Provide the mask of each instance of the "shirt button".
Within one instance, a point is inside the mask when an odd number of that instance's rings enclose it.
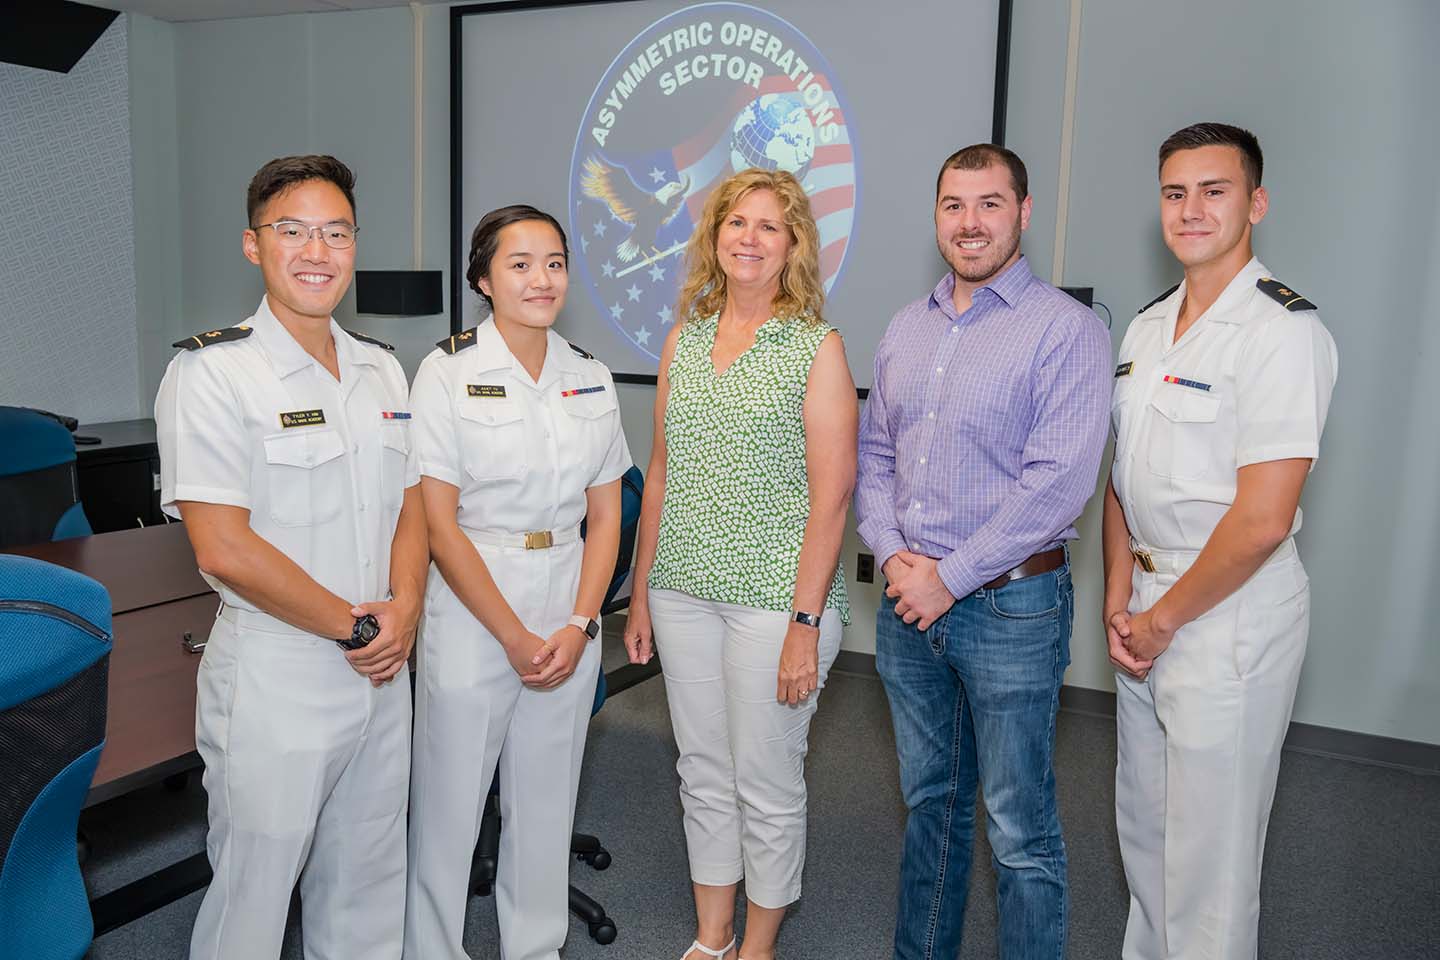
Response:
[[[932,410],[927,413],[927,417],[933,419],[935,416],[935,411]]]
[[[958,325],[952,325],[951,330],[951,332],[958,332],[959,328]]]
[[[360,503],[358,508],[359,512],[364,513],[368,506],[364,503]]]
[[[918,509],[922,506],[921,502],[917,500],[913,502],[913,508]]]
[[[352,452],[356,453],[358,454],[360,450],[359,443],[352,444]]]
[[[937,367],[936,369],[936,373],[939,374],[943,373],[943,367]]]
[[[913,550],[918,551],[922,548],[919,542],[913,542],[911,546]]]

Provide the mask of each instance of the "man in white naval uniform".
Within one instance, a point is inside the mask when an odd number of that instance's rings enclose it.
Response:
[[[410,705],[406,667],[422,598],[427,550],[417,466],[410,454],[406,377],[386,344],[342,330],[330,316],[352,279],[356,229],[352,173],[334,157],[306,156],[272,160],[250,182],[242,252],[261,269],[267,293],[254,315],[241,324],[181,340],[155,401],[165,511],[184,520],[200,569],[223,600],[198,673],[196,736],[209,804],[207,851],[214,873],[194,926],[190,956],[196,960],[272,960],[279,957],[292,888],[300,882],[306,960],[395,960],[400,956],[405,887]]]
[[[1117,669],[1117,825],[1131,901],[1122,957],[1128,960],[1251,960],[1256,956],[1259,880],[1265,832],[1308,633],[1309,585],[1292,537],[1301,526],[1300,493],[1315,460],[1337,369],[1337,351],[1313,304],[1272,278],[1251,252],[1251,233],[1268,209],[1259,144],[1249,131],[1207,122],[1176,132],[1160,148],[1161,220],[1165,242],[1185,269],[1184,281],[1143,309],[1129,327],[1118,357],[1112,414],[1117,443],[1103,519],[1106,586],[1104,614],[1110,657]]]

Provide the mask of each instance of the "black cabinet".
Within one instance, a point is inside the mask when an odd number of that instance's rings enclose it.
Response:
[[[93,531],[100,533],[166,523],[160,507],[160,469],[154,421],[146,419],[82,425],[77,430],[77,472],[80,499]],[[78,438],[99,437],[99,444],[82,444]]]

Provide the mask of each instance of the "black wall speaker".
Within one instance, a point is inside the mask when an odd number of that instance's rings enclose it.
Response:
[[[356,308],[358,314],[406,316],[421,316],[436,315],[443,312],[443,287],[441,271],[407,271],[357,270],[355,274]]]
[[[0,0],[0,61],[67,74],[119,15],[118,11],[104,9],[67,0]]]

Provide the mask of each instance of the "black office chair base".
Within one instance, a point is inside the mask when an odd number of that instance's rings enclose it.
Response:
[[[617,938],[617,930],[613,921],[606,915],[604,909],[599,903],[571,884],[569,888],[569,910],[586,923],[589,935],[596,942],[602,945],[608,945]]]
[[[493,893],[498,863],[498,851],[501,822],[497,797],[492,793],[487,800],[471,870],[471,889],[476,896],[489,896]],[[573,885],[569,885],[569,910],[585,923],[590,937],[601,945],[608,945],[616,939],[618,932],[613,920],[606,914],[603,906]],[[612,857],[595,836],[577,833],[572,835],[572,851],[579,860],[598,870],[605,870],[611,865]]]

